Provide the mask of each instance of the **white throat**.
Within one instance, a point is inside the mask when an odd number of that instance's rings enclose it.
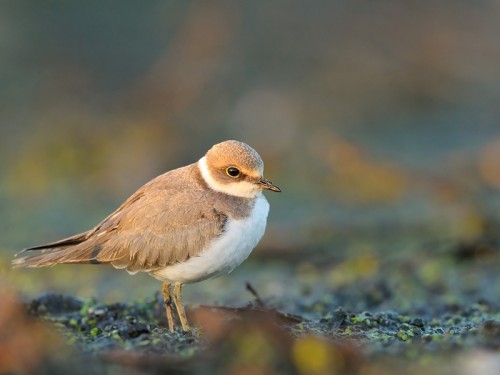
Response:
[[[224,193],[233,196],[248,198],[252,198],[256,197],[262,193],[255,185],[246,181],[238,181],[233,183],[225,184],[220,183],[212,177],[210,170],[207,163],[206,157],[204,155],[198,162],[198,166],[202,176],[204,180],[210,188],[216,191]]]

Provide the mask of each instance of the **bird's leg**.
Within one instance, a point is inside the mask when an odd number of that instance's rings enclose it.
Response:
[[[165,282],[163,282],[162,287],[162,291],[164,299],[166,315],[168,323],[169,329],[172,332],[174,332],[174,322],[172,312],[172,298],[170,294],[170,289],[171,285]]]
[[[181,322],[182,328],[184,332],[189,332],[190,330],[187,320],[184,308],[181,301],[181,294],[182,284],[180,283],[175,283],[174,287],[173,296],[180,322]]]

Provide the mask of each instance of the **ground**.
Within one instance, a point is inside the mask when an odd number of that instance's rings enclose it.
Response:
[[[194,330],[189,333],[167,331],[160,292],[152,293],[142,298],[120,303],[103,302],[97,299],[50,292],[21,297],[11,290],[2,298],[12,303],[0,322],[9,331],[1,345],[15,353],[18,346],[23,346],[22,361],[14,354],[8,358],[12,370],[29,371],[36,367],[52,373],[64,373],[69,366],[76,372],[142,374],[152,374],[166,371],[184,373],[246,373],[317,374],[327,373],[364,374],[433,373],[494,374],[500,369],[500,287],[497,274],[500,267],[498,244],[491,237],[483,237],[468,241],[432,243],[416,246],[407,246],[397,241],[375,248],[362,245],[349,249],[348,256],[332,256],[328,250],[317,250],[306,260],[299,254],[285,262],[279,254],[258,256],[243,267],[242,271],[223,280],[229,286],[207,294],[218,305],[202,306],[187,302],[188,316]],[[21,345],[25,336],[28,329],[30,346]],[[385,251],[395,247],[400,251]],[[35,339],[40,331],[40,343]]]

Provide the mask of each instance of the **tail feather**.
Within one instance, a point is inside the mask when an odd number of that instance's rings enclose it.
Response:
[[[97,263],[96,257],[100,250],[100,246],[92,240],[88,241],[93,231],[89,231],[79,234],[48,244],[31,247],[23,250],[16,255],[16,257],[27,252],[36,251],[36,254],[29,254],[12,261],[13,268],[24,267],[41,267],[64,263]]]
[[[92,231],[88,231],[60,240],[50,243],[42,245],[35,246],[24,249],[15,255],[17,256],[25,252],[35,250],[41,250],[59,248],[63,248],[79,244],[83,242],[89,238]]]

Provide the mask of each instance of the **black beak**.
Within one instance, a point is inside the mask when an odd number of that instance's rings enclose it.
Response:
[[[281,189],[275,185],[270,181],[266,179],[262,178],[256,183],[261,187],[261,188],[275,192],[281,192]]]

